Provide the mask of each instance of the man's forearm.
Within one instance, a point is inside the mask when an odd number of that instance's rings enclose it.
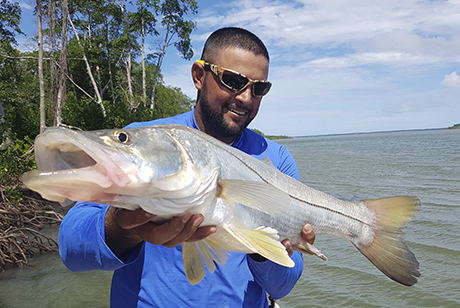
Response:
[[[117,209],[111,205],[106,214],[105,221],[105,240],[107,245],[117,257],[124,261],[126,253],[143,241],[138,237],[133,234],[128,230],[121,228],[116,222],[116,216],[115,216]]]

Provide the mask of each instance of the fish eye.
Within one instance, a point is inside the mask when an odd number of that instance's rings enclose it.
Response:
[[[116,131],[114,134],[115,139],[120,142],[123,143],[128,143],[130,141],[130,137],[129,134],[124,131]]]

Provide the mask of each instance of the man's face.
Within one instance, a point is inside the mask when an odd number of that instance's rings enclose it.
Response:
[[[222,85],[218,77],[210,71],[206,71],[201,89],[201,93],[197,104],[195,116],[197,123],[201,130],[227,143],[234,141],[256,116],[261,102],[261,97],[256,97],[252,95],[252,85],[242,91],[238,92],[233,91]],[[254,55],[252,52],[234,48],[226,48],[220,54],[213,64],[241,73],[254,80],[267,80],[268,74],[268,61],[262,55]]]

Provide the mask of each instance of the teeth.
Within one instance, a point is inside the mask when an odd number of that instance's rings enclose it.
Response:
[[[240,111],[233,109],[231,109],[229,110],[239,115],[244,115],[247,113],[244,111]]]

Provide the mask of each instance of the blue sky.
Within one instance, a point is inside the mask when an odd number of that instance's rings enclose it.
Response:
[[[190,77],[190,68],[195,58],[199,58],[202,46],[208,35],[216,29],[226,26],[239,26],[255,32],[266,44],[271,56],[269,80],[273,83],[272,90],[263,100],[257,117],[250,126],[269,134],[281,134],[295,136],[447,127],[460,122],[460,0],[445,1],[391,0],[382,1],[348,0],[277,1],[265,0],[224,1],[198,0],[199,12],[190,18],[197,22],[198,29],[191,36],[196,57],[189,61],[182,60],[174,48],[168,50],[162,69],[166,84],[179,87],[192,99],[197,95]],[[25,31],[30,35],[36,34],[36,23],[32,16],[33,4],[22,3]],[[150,41],[153,50],[159,41]],[[21,38],[22,46],[31,39]]]

